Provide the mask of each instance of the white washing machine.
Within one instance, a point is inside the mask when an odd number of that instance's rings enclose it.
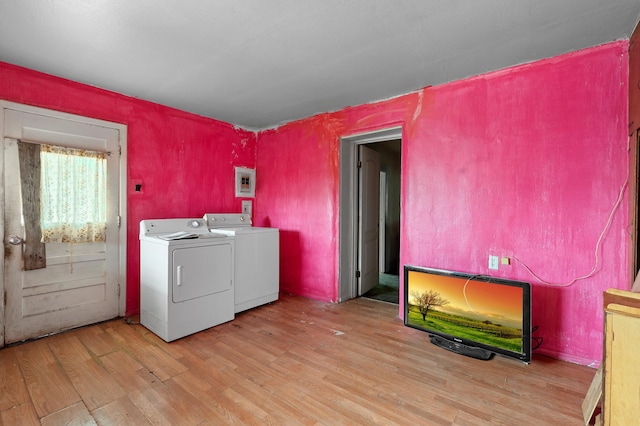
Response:
[[[250,215],[236,214],[204,214],[210,232],[235,237],[235,269],[234,273],[235,299],[235,313],[278,300],[279,294],[279,230],[275,228],[259,227],[252,227]]]
[[[141,308],[140,323],[164,340],[169,342],[234,319],[234,236],[209,232],[204,219],[195,219],[176,219],[144,220],[140,222],[140,300]]]

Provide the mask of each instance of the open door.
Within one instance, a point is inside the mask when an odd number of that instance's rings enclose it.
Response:
[[[379,192],[380,201],[379,206],[379,273],[383,273],[386,272],[387,257],[386,254],[386,227],[387,195],[387,175],[385,171],[380,171]]]
[[[359,152],[359,231],[358,262],[359,277],[358,282],[358,296],[362,295],[378,285],[379,279],[379,230],[380,194],[379,190],[380,168],[380,154],[365,145],[359,145]]]

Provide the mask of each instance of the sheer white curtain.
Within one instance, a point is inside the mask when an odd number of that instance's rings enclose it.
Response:
[[[73,243],[106,241],[106,153],[46,145],[41,145],[41,224],[44,243],[56,242]]]

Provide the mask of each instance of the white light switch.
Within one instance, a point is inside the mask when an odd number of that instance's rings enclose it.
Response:
[[[245,214],[251,216],[252,214],[252,201],[250,200],[243,200],[242,203],[242,214]]]

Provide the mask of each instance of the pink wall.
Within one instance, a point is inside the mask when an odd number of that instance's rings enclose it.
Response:
[[[54,77],[0,62],[0,99],[126,124],[128,128],[128,141],[127,282],[127,315],[139,313],[139,223],[143,218],[200,217],[206,212],[240,212],[241,200],[235,198],[234,181],[234,166],[255,167],[255,133],[235,129],[232,125]],[[134,183],[142,183],[141,193],[134,191]]]
[[[424,90],[379,103],[358,106],[319,115],[259,133],[257,147],[257,195],[256,223],[281,228],[281,290],[326,301],[338,299],[339,137],[401,124],[403,128],[402,157],[401,264],[414,264],[530,281],[533,289],[533,324],[540,327],[534,336],[545,338],[539,353],[583,364],[598,364],[601,358],[603,321],[601,293],[609,287],[628,288],[628,204],[626,191],[600,246],[595,274],[568,287],[553,287],[539,283],[517,262],[494,271],[488,270],[488,254],[518,258],[546,281],[562,284],[593,270],[597,242],[627,178],[628,42],[617,42]]]
[[[517,262],[494,272],[487,269],[488,254],[517,257],[548,281],[565,282],[592,270],[596,243],[627,176],[628,42],[617,42],[413,93],[386,101],[343,109],[294,122],[256,135],[224,123],[5,64],[0,63],[0,99],[23,103],[128,124],[128,211],[127,314],[139,310],[139,276],[138,221],[146,218],[199,216],[206,211],[240,211],[240,202],[233,193],[233,165],[257,166],[257,184],[254,210],[255,224],[281,228],[281,290],[326,301],[338,300],[339,137],[402,124],[403,128],[402,217],[401,262],[532,281],[533,285],[533,324],[540,326],[536,336],[545,338],[541,353],[584,364],[598,363],[601,358],[602,324],[601,292],[610,287],[628,288],[628,202],[625,196],[600,247],[597,274],[564,289],[538,284]],[[134,193],[133,183],[143,183],[143,193]]]

